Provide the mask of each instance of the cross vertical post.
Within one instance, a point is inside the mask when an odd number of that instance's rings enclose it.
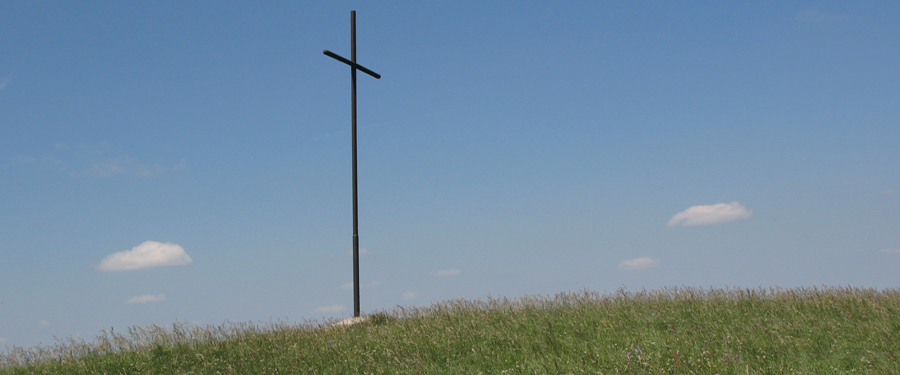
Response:
[[[351,67],[351,115],[352,119],[351,123],[352,153],[352,195],[353,217],[353,278],[354,300],[354,317],[360,317],[360,291],[359,268],[359,247],[358,224],[357,154],[357,117],[356,72],[358,69],[377,79],[381,79],[380,75],[356,63],[356,12],[351,10],[351,59],[348,60],[328,50],[324,50],[324,54],[348,65]]]

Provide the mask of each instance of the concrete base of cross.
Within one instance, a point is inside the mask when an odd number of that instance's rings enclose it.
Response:
[[[350,318],[349,318],[333,324],[329,327],[344,327],[349,326],[367,321],[370,318],[366,317],[352,317]]]

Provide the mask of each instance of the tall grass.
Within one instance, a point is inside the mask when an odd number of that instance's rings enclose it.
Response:
[[[199,345],[212,342],[222,342],[245,336],[268,334],[280,331],[314,329],[320,327],[313,322],[300,324],[277,321],[266,323],[258,323],[244,322],[238,323],[226,321],[221,325],[194,325],[179,320],[168,327],[153,325],[129,327],[125,332],[118,332],[113,329],[103,330],[89,342],[79,338],[58,339],[56,343],[51,345],[28,347],[5,347],[0,354],[0,369],[27,366],[51,362],[65,363],[81,359],[132,352],[144,351],[156,347],[173,347],[183,345]]]
[[[367,322],[347,327],[332,327],[312,321],[296,324],[281,322],[263,324],[235,323],[203,327],[177,323],[170,327],[133,327],[123,333],[105,331],[91,342],[68,339],[51,346],[7,349],[0,357],[0,373],[18,374],[43,373],[81,374],[96,373],[381,373],[534,374],[557,373],[653,373],[750,374],[900,373],[900,289],[878,290],[847,287],[805,288],[708,289],[672,288],[603,294],[588,290],[547,296],[446,301],[422,307],[399,307],[370,314]]]

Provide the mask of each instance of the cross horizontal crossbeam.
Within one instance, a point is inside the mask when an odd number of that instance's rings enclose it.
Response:
[[[342,62],[367,74],[379,80],[382,77],[378,74],[360,65],[338,55],[328,50],[324,50],[324,54],[337,60]]]

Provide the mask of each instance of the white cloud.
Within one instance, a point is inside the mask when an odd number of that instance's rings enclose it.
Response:
[[[39,158],[31,156],[17,156],[16,159],[21,165],[25,165],[29,167],[52,173],[63,173],[66,169],[64,163],[60,160],[53,156],[44,156]]]
[[[3,90],[13,78],[13,74],[9,74],[1,80],[0,81],[0,90]]]
[[[887,189],[883,192],[886,194],[895,194],[900,193],[900,189]]]
[[[46,320],[42,320],[38,322],[38,326],[41,327],[50,327],[51,324]]]
[[[648,268],[657,267],[659,263],[658,259],[654,259],[649,257],[642,257],[634,259],[626,260],[621,262],[618,266],[619,269],[626,270],[633,270],[644,269]]]
[[[91,176],[98,177],[106,177],[118,174],[128,174],[141,177],[145,177],[152,176],[171,171],[182,170],[186,168],[186,161],[182,160],[179,164],[171,167],[164,167],[158,164],[147,165],[130,157],[124,156],[122,157],[109,159],[95,164],[87,170],[73,171],[69,174],[73,177]]]
[[[730,203],[719,203],[712,205],[699,205],[690,207],[684,211],[680,212],[673,216],[668,223],[669,226],[676,226],[680,225],[685,226],[711,225],[725,223],[752,217],[752,211],[736,201]]]
[[[413,291],[409,291],[402,293],[402,295],[401,295],[404,301],[409,301],[416,298],[417,294],[414,292]]]
[[[320,313],[335,313],[344,311],[345,309],[343,306],[339,305],[334,305],[332,306],[326,306],[320,307],[315,310],[315,312]]]
[[[824,12],[814,9],[810,9],[798,12],[797,19],[804,22],[819,23],[835,23],[843,21],[846,17],[846,14],[841,14]]]
[[[900,254],[900,248],[885,248],[887,249],[883,249],[879,252],[883,253],[888,254]]]
[[[442,270],[433,275],[435,276],[442,277],[452,276],[457,275],[461,273],[461,269],[457,269],[452,269]]]
[[[368,284],[360,284],[360,288],[368,288],[377,287],[381,285],[379,281],[374,281]],[[340,288],[345,289],[353,289],[353,284],[354,283],[350,282],[345,284]]]
[[[38,166],[52,167],[51,170],[56,173],[63,173],[75,178],[90,177],[108,177],[122,175],[128,175],[142,177],[147,177],[186,169],[187,165],[184,159],[179,162],[171,158],[166,164],[144,162],[124,154],[114,149],[108,144],[102,142],[97,144],[75,144],[57,143],[53,145],[54,150],[51,155],[37,156],[18,156],[20,162]],[[116,153],[120,156],[113,157]]]
[[[125,302],[126,304],[137,303],[143,303],[160,302],[166,300],[165,294],[160,294],[158,295],[149,295],[137,296],[132,298]]]
[[[169,243],[161,243],[153,241],[147,241],[134,247],[129,251],[124,251],[111,254],[105,257],[96,268],[100,271],[111,272],[165,266],[177,266],[186,265],[192,262],[192,259],[188,256],[180,245]]]

